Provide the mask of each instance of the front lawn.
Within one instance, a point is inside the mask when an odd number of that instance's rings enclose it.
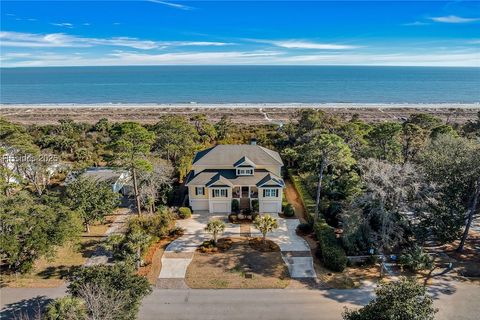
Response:
[[[283,260],[279,251],[262,252],[256,250],[246,238],[232,238],[232,245],[227,250],[214,253],[206,253],[196,252],[187,270],[186,277],[186,284],[191,288],[205,288],[210,289],[233,288],[266,289],[269,288],[285,288],[289,283],[290,279],[288,269]]]
[[[78,241],[70,242],[56,249],[56,253],[54,257],[48,258],[42,258],[36,261],[32,272],[27,274],[22,275],[6,274],[2,272],[1,284],[10,287],[21,287],[40,288],[57,287],[65,283],[65,279],[71,267],[83,265],[88,257],[90,257],[95,250],[96,246],[100,243],[107,230],[115,219],[117,215],[113,214],[106,217],[105,222],[101,224],[96,224],[91,226],[89,234],[82,233]]]

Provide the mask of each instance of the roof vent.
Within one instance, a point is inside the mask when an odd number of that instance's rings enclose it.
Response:
[[[252,138],[251,140],[250,138],[250,145],[257,145],[257,139],[256,138]]]

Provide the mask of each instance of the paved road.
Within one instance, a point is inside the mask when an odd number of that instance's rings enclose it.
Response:
[[[371,286],[363,289],[345,290],[247,290],[241,289],[229,290],[155,290],[149,297],[145,298],[139,315],[139,319],[158,319],[181,320],[195,319],[210,320],[224,319],[235,320],[242,320],[246,318],[279,320],[300,319],[304,320],[313,319],[318,320],[341,319],[341,314],[344,306],[357,308],[368,302],[373,296]],[[432,288],[431,292],[436,299],[435,306],[440,309],[436,317],[437,320],[470,320],[477,319],[480,312],[480,305],[477,300],[480,295],[480,286],[462,283],[457,283],[452,287],[448,284],[441,284]]]
[[[246,289],[229,290],[155,289],[151,295],[145,298],[139,315],[139,319],[204,320],[227,319],[232,320],[250,318],[263,320],[302,319],[314,319],[318,320],[339,319],[344,306],[359,307],[369,301],[373,297],[371,285],[362,289],[346,290],[264,290]],[[480,305],[477,300],[480,295],[480,286],[468,283],[450,282],[439,282],[428,290],[435,297],[435,304],[440,310],[435,319],[440,320],[470,320],[477,319],[480,312]],[[41,297],[40,302],[44,301],[49,297],[54,298],[62,295],[65,288],[46,289],[1,288],[1,310],[0,319],[10,319],[11,310],[27,305],[36,306],[33,297]]]

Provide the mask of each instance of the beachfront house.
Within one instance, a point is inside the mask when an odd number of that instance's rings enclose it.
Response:
[[[232,213],[232,200],[236,198],[240,205],[240,209],[252,208],[253,201],[258,201],[259,213],[277,213],[282,211],[282,198],[284,182],[280,175],[283,163],[279,153],[258,145],[254,139],[250,144],[240,145],[218,145],[199,152],[195,155],[190,173],[187,178],[186,185],[188,189],[189,203],[193,211],[208,211],[212,213]]]

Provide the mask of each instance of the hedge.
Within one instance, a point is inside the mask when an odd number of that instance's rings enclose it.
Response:
[[[344,270],[347,264],[347,259],[346,254],[344,250],[339,243],[336,237],[335,233],[334,228],[330,226],[326,223],[324,219],[320,219],[316,224],[314,228],[316,236],[318,241],[322,259],[325,267],[333,271],[338,271],[340,272]]]
[[[295,188],[299,194],[305,208],[307,214],[307,218],[308,222],[312,223],[314,219],[316,202],[313,198],[308,192],[305,188],[301,179],[298,175],[296,175],[292,169],[289,169],[288,172],[290,179],[292,182]]]

